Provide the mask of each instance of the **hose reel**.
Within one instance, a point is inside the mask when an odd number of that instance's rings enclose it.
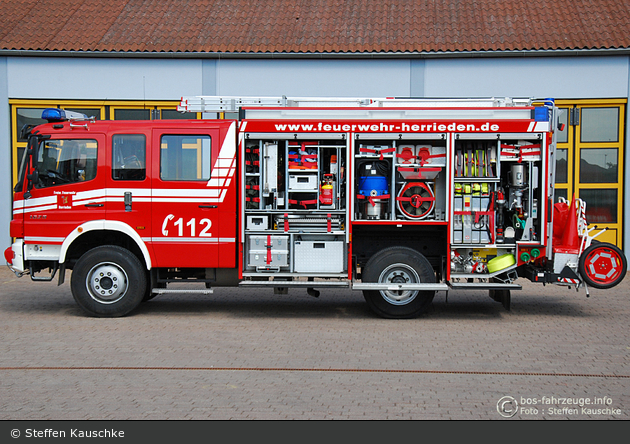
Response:
[[[435,208],[435,196],[433,191],[427,183],[423,182],[409,182],[401,189],[396,200],[398,209],[407,219],[423,219],[432,214]]]

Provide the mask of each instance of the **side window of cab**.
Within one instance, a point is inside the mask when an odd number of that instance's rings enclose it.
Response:
[[[112,137],[112,177],[115,180],[132,181],[143,181],[146,177],[146,137],[142,134],[117,134]]]

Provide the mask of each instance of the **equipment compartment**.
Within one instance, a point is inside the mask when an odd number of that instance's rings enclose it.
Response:
[[[275,137],[266,133],[260,137],[250,134],[244,142],[246,166],[251,166],[245,177],[244,233],[246,240],[243,269],[244,275],[249,277],[266,275],[275,279],[290,279],[302,273],[318,276],[345,276],[347,271],[347,217],[346,166],[348,151],[348,141],[340,135],[308,139]]]
[[[491,138],[482,139],[477,136],[459,134],[453,150],[454,169],[452,202],[453,214],[451,250],[451,277],[460,279],[485,278],[499,276],[505,282],[515,280],[514,273],[510,271],[520,265],[534,261],[542,255],[541,239],[545,208],[539,208],[539,202],[544,201],[542,194],[543,170],[544,165],[540,153],[544,143],[540,137],[523,134],[498,134]]]
[[[447,197],[446,193],[447,141],[443,134],[425,135],[421,138],[399,135],[392,139],[375,138],[370,134],[359,134],[357,138],[355,153],[355,220],[373,221],[392,220],[410,222],[426,222],[445,221]]]
[[[318,240],[297,240],[294,244],[294,272],[317,273],[341,273],[345,270],[344,259],[344,241]]]

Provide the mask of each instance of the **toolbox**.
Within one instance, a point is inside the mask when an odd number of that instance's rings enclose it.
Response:
[[[258,268],[275,268],[279,270],[280,267],[288,267],[288,260],[289,252],[288,243],[289,237],[281,235],[280,236],[272,235],[252,235],[248,237],[248,266]]]

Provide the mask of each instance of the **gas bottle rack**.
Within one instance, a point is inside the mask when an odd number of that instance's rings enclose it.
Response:
[[[249,135],[244,142],[243,164],[246,170],[243,194],[245,198],[244,219],[245,249],[243,271],[245,277],[271,276],[282,279],[296,279],[302,276],[347,278],[347,250],[348,236],[346,226],[346,187],[345,168],[349,143],[342,137],[285,138],[271,137],[258,138],[254,135]],[[326,176],[326,187],[322,184]]]
[[[353,198],[354,202],[353,223],[362,224],[393,222],[400,224],[447,224],[446,208],[447,196],[447,134],[397,134],[356,134],[354,144],[355,174]]]
[[[488,289],[494,285],[509,288],[516,275],[515,268],[545,253],[540,247],[544,223],[546,219],[544,204],[539,208],[539,202],[545,202],[543,185],[546,172],[545,159],[541,156],[545,142],[542,137],[530,134],[503,134],[485,135],[464,134],[456,135],[452,153],[453,167],[451,206],[453,217],[451,233],[451,270],[450,274],[451,284],[465,282],[468,286],[472,283]],[[488,267],[493,259],[500,262],[500,266]],[[480,161],[476,153],[484,153]]]

